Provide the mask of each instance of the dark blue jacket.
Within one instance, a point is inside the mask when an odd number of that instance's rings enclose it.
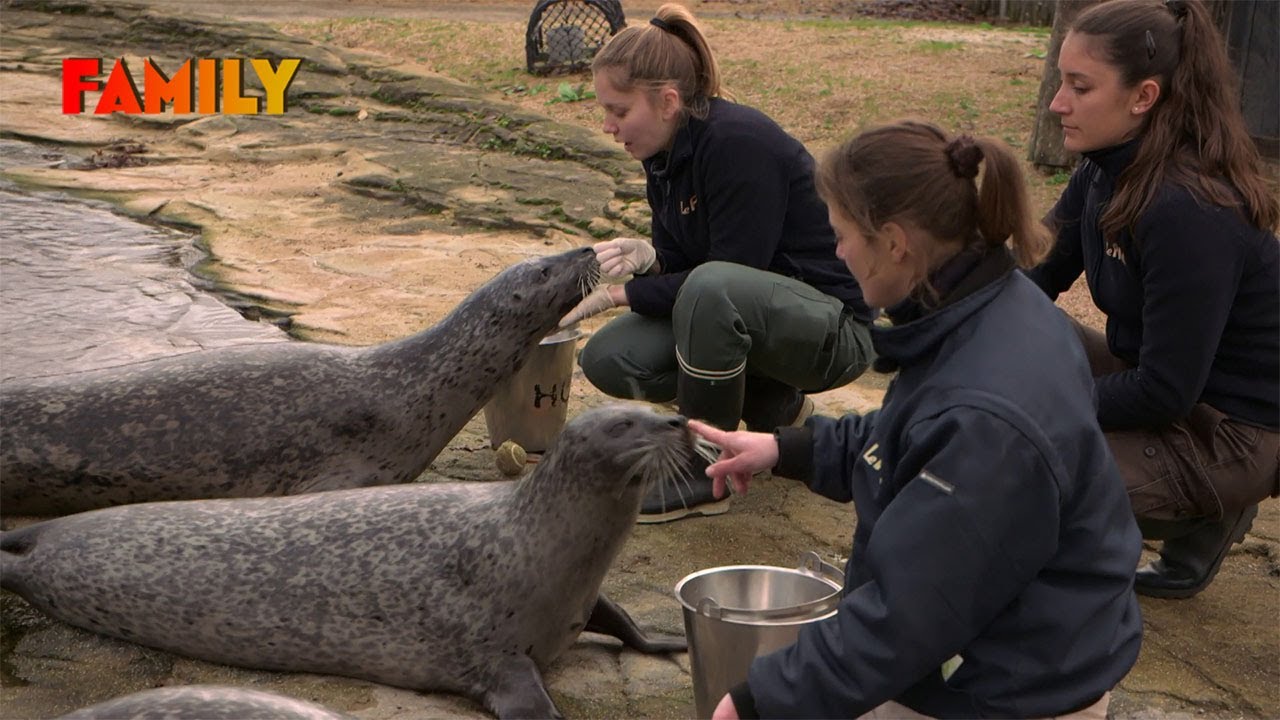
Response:
[[[875,317],[863,300],[861,290],[843,262],[836,257],[834,236],[825,207],[814,187],[814,160],[804,147],[764,114],[752,108],[715,98],[705,121],[692,118],[676,132],[671,150],[643,161],[652,215],[652,239],[663,274],[637,277],[625,285],[631,309],[648,316],[669,316],[678,292],[690,270],[703,263],[716,260],[732,262],[796,278],[841,301],[864,323]]]
[[[1131,232],[1121,232],[1111,247],[1104,241],[1098,221],[1121,175],[1138,151],[1140,139],[1119,146],[1086,154],[1052,213],[1060,228],[1055,248],[1045,263],[1027,273],[1054,300],[1084,272],[1094,303],[1107,316],[1106,337],[1111,353],[1137,367],[1097,379],[1098,418],[1104,429],[1161,428],[1186,417],[1195,403],[1204,402],[1237,420],[1272,429],[1280,428],[1280,246],[1274,233],[1253,227],[1238,210],[1203,204],[1186,188],[1170,182],[1161,187]]]
[[[855,717],[890,699],[934,717],[1048,717],[1086,707],[1119,682],[1138,657],[1142,626],[1132,582],[1141,542],[1122,481],[1096,421],[1087,362],[1066,318],[1008,262],[995,279],[944,308],[890,328],[872,327],[875,351],[901,367],[878,412],[835,419],[814,416],[803,428],[779,428],[780,461],[774,473],[807,479],[811,490],[840,502],[854,501],[858,517],[843,599],[836,617],[804,627],[796,644],[753,661],[747,683],[760,717]],[[964,660],[946,681],[939,668],[957,653]]]

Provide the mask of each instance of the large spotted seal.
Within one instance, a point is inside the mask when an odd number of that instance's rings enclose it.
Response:
[[[158,688],[135,693],[96,704],[62,716],[56,720],[355,720],[352,716],[336,712],[315,704],[276,694],[240,687],[205,685],[189,685]]]
[[[440,323],[411,337],[365,348],[309,343],[274,343],[199,352],[102,370],[0,385],[0,511],[7,515],[57,515],[129,503],[180,499],[270,496],[408,482],[420,474],[493,393],[499,382],[513,374],[599,275],[592,249],[580,248],[559,255],[526,261],[509,268],[472,293]]]
[[[568,423],[531,475],[516,481],[396,485],[273,498],[205,500],[129,505],[58,518],[0,534],[0,586],[12,590],[49,615],[85,629],[196,658],[245,667],[345,675],[413,689],[455,692],[477,699],[500,717],[550,717],[558,714],[542,683],[541,671],[587,630],[613,635],[632,647],[652,653],[685,649],[683,638],[649,639],[621,609],[598,592],[603,579],[634,524],[647,485],[686,463],[693,442],[683,417],[658,415],[646,408],[621,406],[587,410]]]

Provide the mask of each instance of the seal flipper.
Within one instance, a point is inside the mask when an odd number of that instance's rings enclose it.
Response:
[[[625,645],[644,653],[682,652],[687,650],[687,640],[683,637],[670,636],[651,638],[642,631],[625,610],[602,594],[599,594],[584,630],[607,635],[620,639]]]
[[[551,718],[562,720],[564,716],[560,712],[548,694],[540,672],[532,659],[528,655],[520,654],[499,661],[491,671],[496,685],[488,689],[483,699],[484,704],[501,720],[509,718]]]
[[[16,530],[0,532],[0,588],[24,594],[23,580],[27,578],[29,571],[25,556],[33,550],[37,537],[41,531],[43,523],[36,524]]]

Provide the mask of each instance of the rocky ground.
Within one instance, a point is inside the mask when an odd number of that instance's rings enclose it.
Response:
[[[8,173],[20,183],[109,199],[134,216],[199,228],[214,257],[200,269],[234,303],[277,319],[301,339],[358,344],[386,341],[431,325],[475,287],[511,262],[642,228],[647,221],[637,167],[595,133],[556,123],[405,61],[295,40],[243,18],[196,19],[185,0],[141,6],[80,0],[1,3],[0,133],[53,144],[86,158],[76,166],[30,167]],[[1280,717],[1280,591],[1280,511],[1268,502],[1245,543],[1233,551],[1214,586],[1192,601],[1142,601],[1147,633],[1140,662],[1116,691],[1114,717]],[[485,716],[470,702],[332,678],[244,671],[201,663],[99,637],[50,621],[7,592],[0,599],[0,716],[45,718],[127,692],[165,683],[225,682],[281,691],[366,718]],[[608,592],[647,626],[678,632],[683,621],[670,590],[682,576],[704,567],[742,563],[794,565],[803,549],[834,559],[848,549],[852,512],[787,483],[764,481],[722,517],[637,529],[605,584]],[[243,57],[303,57],[309,69],[290,89],[291,110],[282,116],[62,116],[58,71],[64,56],[109,57],[144,52],[165,65],[201,53],[230,52]],[[645,658],[594,636],[579,643],[547,673],[552,695],[570,717],[685,717],[693,713],[688,658]],[[423,479],[497,479],[483,421],[477,417],[451,444]],[[305,12],[414,12],[421,2],[245,3],[264,16]],[[846,388],[816,397],[822,412],[869,410],[879,402],[887,378],[871,375]],[[572,402],[575,410],[604,401],[577,375]],[[511,3],[463,3],[458,12],[511,12]],[[450,8],[433,4],[415,11],[438,13]]]

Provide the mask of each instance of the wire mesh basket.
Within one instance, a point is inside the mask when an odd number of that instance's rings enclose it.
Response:
[[[620,0],[539,0],[531,15],[526,36],[526,51],[527,69],[531,74],[542,75],[575,72],[587,69],[595,55],[604,44],[626,24]]]

